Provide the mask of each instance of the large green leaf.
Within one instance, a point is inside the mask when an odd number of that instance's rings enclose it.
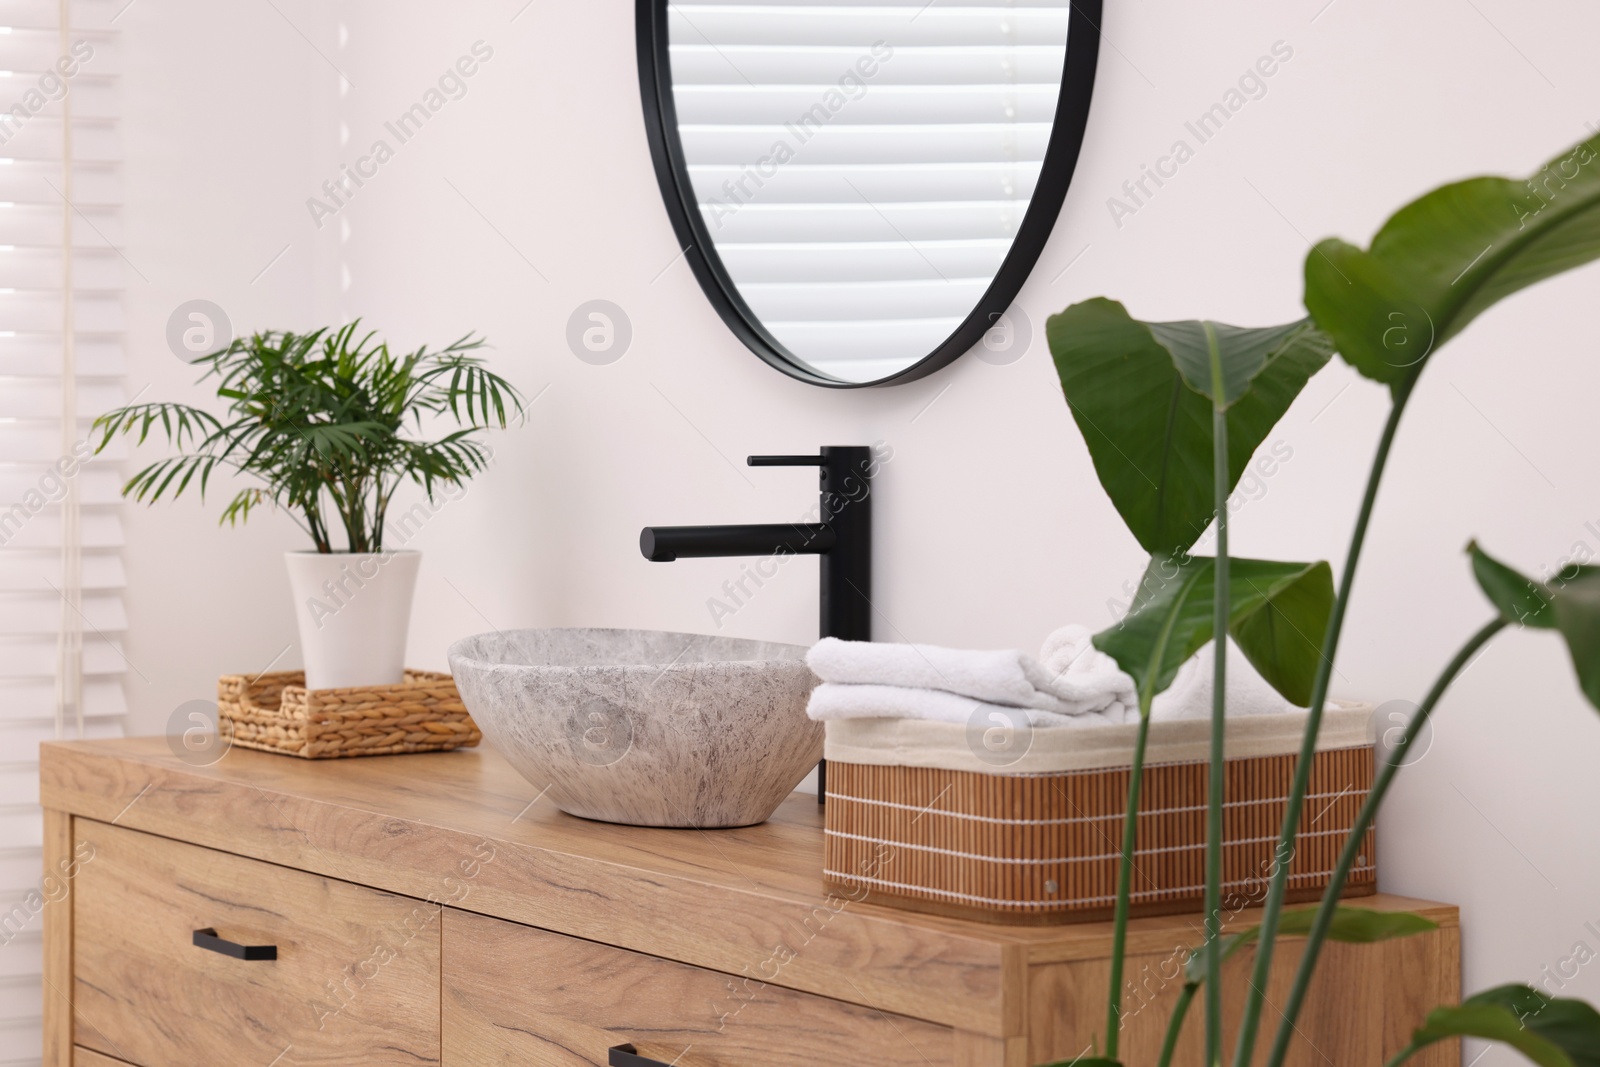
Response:
[[[1409,379],[1428,356],[1494,303],[1536,282],[1600,258],[1600,140],[1599,136],[1574,146],[1526,180],[1481,177],[1444,186],[1403,207],[1383,225],[1367,252],[1335,238],[1315,246],[1305,263],[1305,303],[1316,323],[1333,337],[1342,356],[1366,376],[1394,387]]]
[[[1389,1062],[1389,1067],[1400,1064],[1431,1044],[1455,1037],[1471,1037],[1507,1043],[1540,1067],[1600,1067],[1600,1013],[1586,1003],[1573,999],[1554,999],[1527,985],[1507,984],[1470,997],[1457,1007],[1441,1007],[1430,1013],[1423,1026],[1414,1032],[1412,1042]]]
[[[1581,688],[1591,704],[1600,709],[1600,566],[1575,566],[1545,582],[1535,581],[1488,555],[1475,542],[1468,546],[1475,577],[1483,591],[1507,622],[1560,632],[1568,647]]]
[[[1255,452],[1310,378],[1332,355],[1331,341],[1306,320],[1270,328],[1248,329],[1207,322],[1146,323],[1133,319],[1120,303],[1099,297],[1073,306],[1047,320],[1047,335],[1066,400],[1087,444],[1100,482],[1138,542],[1153,555],[1178,555],[1191,548],[1214,518],[1212,403],[1227,409],[1230,493]],[[1213,356],[1221,367],[1221,389],[1214,388]]]
[[[1331,354],[1331,341],[1305,319],[1274,327],[1248,328],[1207,321],[1188,320],[1145,324],[1154,339],[1165,348],[1188,386],[1225,410],[1243,398],[1269,362],[1304,351],[1319,353],[1324,363]]]
[[[1229,573],[1229,633],[1252,664],[1275,689],[1296,705],[1308,704],[1334,594],[1331,571],[1326,563],[1296,563],[1232,558]],[[1180,666],[1214,636],[1215,561],[1211,558],[1158,556],[1152,559],[1136,592],[1133,607],[1120,623],[1094,636],[1095,646],[1112,657],[1135,681],[1142,707],[1147,709],[1152,698],[1170,685]]]
[[[1552,590],[1542,583],[1531,580],[1481,550],[1475,541],[1467,547],[1474,575],[1481,589],[1507,622],[1542,629],[1553,629],[1555,625],[1554,613],[1551,609]]]
[[[1327,934],[1328,939],[1337,942],[1367,944],[1409,936],[1437,929],[1437,924],[1415,913],[1398,911],[1387,912],[1357,907],[1337,906],[1335,910]],[[1283,912],[1278,927],[1278,936],[1303,936],[1309,934],[1319,909],[1310,908]],[[1191,953],[1185,963],[1186,977],[1190,984],[1199,984],[1206,976],[1209,945],[1203,945]],[[1218,942],[1221,960],[1225,961],[1246,945],[1255,941],[1260,933],[1259,927],[1225,938]]]
[[[1582,691],[1593,706],[1600,710],[1600,575],[1590,572],[1563,584],[1556,595],[1554,603],[1556,626],[1566,641]]]

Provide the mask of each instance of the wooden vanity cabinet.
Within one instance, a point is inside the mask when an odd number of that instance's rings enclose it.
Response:
[[[439,906],[92,820],[75,821],[79,867],[73,882],[75,1043],[100,1055],[147,1067],[168,1064],[426,1064],[439,1062]]]
[[[759,1064],[763,1067],[814,1067],[818,1064],[869,1063],[883,1067],[950,1067],[955,1061],[953,1029],[852,1003],[809,994],[452,909],[445,917],[442,1038],[447,1063],[572,1067],[605,1062],[609,1048],[625,1043],[664,1063]]]
[[[1022,1067],[1089,1054],[1104,1030],[1109,924],[1008,927],[887,908],[832,893],[821,884],[822,820],[812,797],[792,798],[767,825],[731,831],[649,830],[590,823],[560,814],[490,749],[313,763],[236,749],[211,766],[189,766],[160,739],[45,744],[42,759],[47,881],[45,1065],[229,1065],[269,1067],[417,1064],[565,1067],[608,1063],[613,1048],[631,1048],[621,1062],[686,1067],[869,1065],[873,1067]],[[1439,924],[1431,933],[1374,946],[1329,946],[1291,1058],[1297,1066],[1382,1064],[1431,1008],[1459,997],[1459,943],[1456,908],[1378,894],[1358,906],[1419,911]],[[1137,919],[1131,926],[1123,1062],[1153,1064],[1179,984],[1183,948],[1199,941],[1198,916]],[[1268,1001],[1281,1004],[1299,949],[1283,944]],[[1241,952],[1226,978],[1236,1013],[1250,960]],[[1186,1030],[1179,1063],[1200,1063],[1198,1015]],[[1457,1061],[1457,1049],[1441,1044],[1413,1061],[1438,1067]],[[1255,913],[1242,911],[1228,928],[1247,929]]]

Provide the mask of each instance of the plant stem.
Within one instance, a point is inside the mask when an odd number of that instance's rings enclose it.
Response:
[[[1424,1050],[1413,1043],[1409,1043],[1391,1058],[1385,1062],[1384,1067],[1397,1067]]]
[[[1416,379],[1415,375],[1394,388],[1393,403],[1376,451],[1321,650],[1321,661],[1314,681],[1307,724],[1288,799],[1268,893],[1264,904],[1255,961],[1233,1061],[1234,1067],[1250,1067],[1275,947],[1275,942],[1318,735],[1344,619],[1378,491],[1398,427]]]
[[[304,509],[309,527],[309,532],[318,551],[324,553],[331,552],[326,531],[323,524],[319,508],[309,503]]]
[[[1280,1067],[1286,1056],[1296,1019],[1305,999],[1321,948],[1325,941],[1345,883],[1379,808],[1403,763],[1403,757],[1428,720],[1436,705],[1457,677],[1489,641],[1508,625],[1506,619],[1498,618],[1478,630],[1462,647],[1441,674],[1406,728],[1401,744],[1394,749],[1382,766],[1353,826],[1316,914],[1290,995],[1282,1010],[1282,1019],[1268,1061],[1268,1067]]]
[[[1221,895],[1223,872],[1227,644],[1231,603],[1227,497],[1230,480],[1227,425],[1222,367],[1213,329],[1209,323],[1205,326],[1212,355],[1213,419],[1213,480],[1217,543],[1214,563],[1213,668],[1213,691],[1207,813],[1206,868],[1204,898],[1207,963],[1205,990],[1205,1065],[1211,1067],[1220,1062],[1222,1035],[1221,953],[1214,951],[1221,932]]]
[[[1126,936],[1131,897],[1131,885],[1144,761],[1149,730],[1151,697],[1140,693],[1140,717],[1130,775],[1125,813],[1117,893],[1114,915],[1106,1047],[1106,1058],[1115,1060],[1117,1054],[1121,1023],[1121,1008]]]
[[[338,517],[340,524],[344,527],[347,539],[349,539],[348,512],[346,501],[339,482],[333,474],[323,474],[324,487],[333,504],[333,511]],[[329,528],[331,532],[331,522]]]
[[[347,537],[348,549],[351,553],[363,553],[367,551],[367,542],[364,526],[364,504],[365,488],[364,481],[359,474],[351,470],[349,465],[341,460],[340,467],[344,490],[345,508],[342,515]]]
[[[377,479],[376,500],[373,523],[373,551],[380,554],[383,550],[383,541],[386,530],[387,509],[394,490],[400,480],[396,477],[386,488],[380,474]],[[432,502],[431,491],[428,495],[428,502]]]
[[[1157,1067],[1170,1067],[1188,1010],[1197,990],[1197,985],[1186,983],[1182,988],[1172,1012]]]

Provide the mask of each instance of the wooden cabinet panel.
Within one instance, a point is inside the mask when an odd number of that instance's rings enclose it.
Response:
[[[141,1067],[191,1067],[196,1064],[415,1066],[439,1062],[439,906],[102,823],[77,818],[74,827],[80,864],[75,882],[73,955],[77,1045]],[[206,927],[232,943],[276,947],[276,959],[242,960],[194,945],[193,932]]]
[[[124,1061],[105,1056],[90,1049],[79,1046],[73,1050],[74,1058],[71,1062],[71,1067],[132,1067]]]
[[[759,977],[733,976],[446,908],[443,919],[443,1060],[446,1067],[573,1067],[607,1063],[607,1049],[622,1043],[634,1044],[640,1054],[677,1067],[728,1067],[758,1063],[766,1067],[814,1067],[818,1064],[872,1063],[877,1067],[945,1067],[956,1063],[954,1033],[951,1029],[866,1007],[764,984]],[[782,968],[782,960],[751,958],[750,975]]]
[[[71,976],[71,959],[73,940],[71,908],[60,899],[58,886],[64,881],[69,900],[80,862],[74,855],[74,819],[70,814],[46,809],[43,814],[43,841],[44,879],[40,887],[50,890],[57,903],[43,910],[42,1047],[44,1067],[71,1067],[73,1047],[73,1014]]]
[[[1326,944],[1287,1059],[1289,1067],[1319,1067],[1384,1063],[1404,1046],[1431,1008],[1459,1002],[1459,929],[1445,926],[1430,932],[1374,945]],[[1028,1062],[1038,1064],[1090,1055],[1105,1027],[1109,962],[1097,960],[1035,966],[1029,980],[1032,1024]],[[1178,942],[1166,952],[1129,955],[1120,1060],[1130,1064],[1156,1063],[1182,983],[1187,942]],[[1281,1017],[1274,1006],[1285,1003],[1305,941],[1291,937],[1281,942],[1276,953],[1255,1062],[1265,1061]],[[1248,949],[1228,960],[1224,968],[1224,1052],[1230,1059],[1255,957]],[[1197,997],[1187,1015],[1174,1067],[1204,1067],[1204,1026],[1203,1001]],[[1426,1049],[1410,1061],[1418,1067],[1444,1067],[1461,1062],[1458,1043],[1450,1040]]]

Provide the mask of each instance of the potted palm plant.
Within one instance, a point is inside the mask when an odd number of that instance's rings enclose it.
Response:
[[[229,501],[219,521],[233,525],[263,506],[287,513],[308,536],[313,549],[286,554],[309,689],[396,684],[402,680],[410,607],[420,555],[385,547],[387,515],[397,487],[408,481],[420,486],[429,498],[485,469],[492,452],[473,434],[491,424],[505,427],[507,406],[522,403],[519,393],[476,354],[486,343],[470,334],[440,349],[397,354],[356,321],[338,329],[259,332],[198,360],[227,408],[222,418],[190,405],[161,402],[129,405],[101,415],[93,424],[101,451],[119,434],[133,434],[141,444],[155,430],[180,452],[139,470],[124,486],[123,495],[149,504],[194,487],[203,497],[218,468],[250,479]],[[424,421],[451,420],[457,428],[436,439],[423,439]],[[344,547],[336,550],[334,534],[343,531]]]

